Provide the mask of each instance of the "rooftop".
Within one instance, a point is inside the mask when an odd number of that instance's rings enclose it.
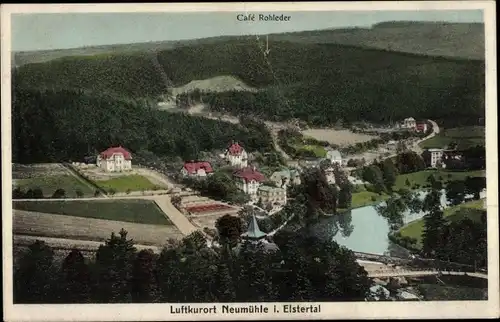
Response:
[[[184,167],[188,173],[193,174],[197,172],[197,171],[201,169],[205,170],[206,173],[209,173],[214,172],[210,163],[206,161],[187,161],[189,162],[185,162]]]
[[[261,182],[265,180],[265,176],[261,173],[254,167],[247,167],[237,171],[232,174],[236,177],[241,178],[247,181],[251,181],[253,180],[259,182]]]
[[[267,234],[261,231],[258,225],[255,215],[252,215],[250,222],[248,226],[247,232],[244,233],[240,236],[244,238],[257,240],[263,238],[268,235]]]
[[[112,157],[113,155],[118,154],[123,154],[123,155],[126,160],[130,160],[132,159],[131,154],[129,151],[124,148],[120,146],[116,147],[111,147],[104,151],[100,153],[101,158],[106,159],[108,159]]]
[[[232,144],[228,147],[227,152],[231,155],[237,155],[241,154],[244,150],[242,146],[237,142],[232,142]]]

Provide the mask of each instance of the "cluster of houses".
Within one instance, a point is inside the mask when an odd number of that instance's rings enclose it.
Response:
[[[268,178],[255,167],[248,164],[248,154],[242,146],[237,142],[232,142],[221,156],[227,163],[236,169],[233,174],[236,185],[239,189],[250,196],[252,201],[261,200],[262,204],[282,205],[286,204],[287,200],[286,190],[289,185],[299,185],[301,182],[300,175],[301,171],[299,166],[297,169],[284,169],[274,172]],[[214,171],[209,162],[205,161],[186,161],[181,171],[181,175],[202,178],[211,175]],[[335,180],[333,164],[344,165],[345,162],[338,151],[328,151],[326,158],[320,159],[315,159],[313,163],[309,164],[308,160],[304,160],[303,166],[318,166],[321,161],[325,160],[329,160],[332,166],[324,169],[327,180],[330,184],[334,184]]]
[[[400,128],[412,130],[416,132],[420,132],[423,133],[427,132],[428,127],[426,122],[424,121],[418,122],[412,117],[410,117],[403,120],[400,125]]]
[[[286,204],[287,200],[286,190],[288,186],[301,184],[300,167],[316,167],[323,161],[328,160],[329,167],[325,168],[324,172],[329,184],[335,184],[334,165],[345,166],[345,161],[338,150],[328,150],[326,157],[322,159],[307,160],[302,160],[302,164],[295,169],[284,169],[275,172],[268,178],[263,174],[254,166],[249,166],[248,161],[248,154],[242,146],[237,142],[232,142],[226,150],[221,156],[227,163],[236,169],[233,174],[236,185],[239,189],[249,195],[253,201],[261,200],[263,204],[282,205]],[[109,172],[119,172],[132,170],[132,154],[125,148],[119,146],[117,147],[111,147],[99,154],[96,159],[96,165],[104,171]],[[212,165],[207,161],[197,161],[191,160],[185,162],[180,172],[183,177],[192,177],[203,178],[215,173]]]

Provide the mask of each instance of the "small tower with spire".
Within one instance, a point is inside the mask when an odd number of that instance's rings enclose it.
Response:
[[[252,216],[246,232],[241,235],[242,239],[247,240],[254,242],[256,242],[264,239],[267,235],[267,234],[261,231],[258,225],[258,223],[255,214],[252,214]]]

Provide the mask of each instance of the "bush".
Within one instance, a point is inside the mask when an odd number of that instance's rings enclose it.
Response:
[[[377,199],[375,196],[371,196],[371,201],[375,202]]]
[[[65,198],[66,194],[64,189],[58,188],[60,189],[58,189],[53,193],[52,198],[56,198],[57,199],[61,198]]]

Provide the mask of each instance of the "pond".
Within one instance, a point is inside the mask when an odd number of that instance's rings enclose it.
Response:
[[[388,238],[390,227],[386,219],[379,215],[374,206],[367,206],[351,210],[341,215],[323,218],[314,228],[317,235],[326,239],[335,240],[338,244],[346,247],[356,252],[362,252],[382,255],[387,254],[394,256],[406,256],[410,253],[403,248],[391,242]],[[425,214],[424,212],[414,213],[407,211],[404,215],[403,224],[422,218]],[[446,202],[446,198],[444,190],[441,197],[441,202],[442,206],[447,207]],[[425,192],[419,192],[420,199],[423,199],[427,193]],[[486,194],[482,192],[482,197]]]

